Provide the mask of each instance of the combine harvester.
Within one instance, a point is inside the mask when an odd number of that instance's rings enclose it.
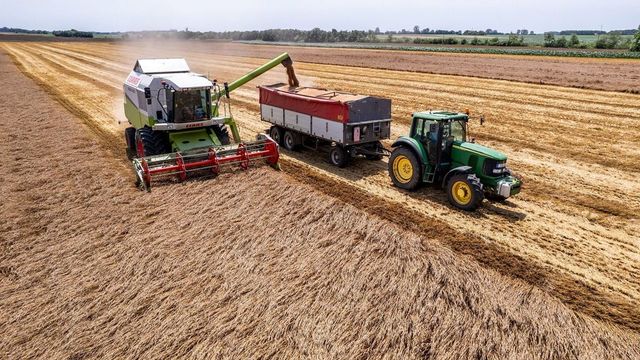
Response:
[[[124,84],[125,100],[124,106],[126,118],[131,126],[125,130],[128,157],[132,160],[137,176],[137,184],[145,190],[150,191],[152,181],[171,178],[181,180],[200,175],[214,175],[226,170],[247,169],[251,164],[264,163],[278,167],[279,145],[266,134],[259,134],[254,142],[245,142],[241,140],[237,126],[232,116],[229,99],[231,92],[281,63],[287,70],[289,86],[295,87],[299,85],[293,69],[293,63],[288,54],[284,53],[233,82],[220,84],[215,80],[211,81],[204,76],[192,72],[184,59],[156,59],[138,60]],[[234,140],[231,144],[228,127]]]

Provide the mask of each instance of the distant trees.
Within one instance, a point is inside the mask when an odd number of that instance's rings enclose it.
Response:
[[[614,32],[607,34],[601,35],[597,40],[595,44],[595,48],[600,49],[614,49],[618,47],[622,40],[622,36],[618,33]]]
[[[640,26],[639,26],[637,31],[635,34],[630,46],[630,50],[636,52],[640,52]]]
[[[420,28],[417,24],[415,27],[414,25],[413,32],[415,34],[420,34]]]
[[[89,32],[79,31],[75,29],[74,29],[69,30],[55,31],[52,32],[54,36],[61,37],[69,37],[88,38],[93,38],[94,36],[93,32]]]
[[[0,27],[0,32],[5,33],[13,33],[34,34],[49,34],[49,31],[41,30],[30,30],[18,28],[16,28]]]

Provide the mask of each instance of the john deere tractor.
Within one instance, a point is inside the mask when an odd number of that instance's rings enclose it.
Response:
[[[490,199],[501,201],[520,192],[522,181],[513,176],[506,165],[507,158],[503,153],[475,143],[467,141],[467,126],[470,116],[466,113],[457,113],[441,111],[414,113],[409,136],[403,136],[393,143],[393,150],[389,162],[389,173],[394,185],[403,189],[414,190],[422,183],[441,185],[447,192],[449,202],[454,206],[464,210],[473,211],[480,205],[485,196]]]

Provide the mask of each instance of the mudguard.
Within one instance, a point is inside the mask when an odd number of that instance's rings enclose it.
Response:
[[[443,189],[446,185],[450,177],[457,174],[473,174],[473,168],[469,166],[459,166],[448,171],[446,175],[445,175],[443,179],[442,185]]]
[[[423,146],[420,142],[413,138],[406,136],[402,136],[396,140],[391,146],[393,148],[401,146],[404,146],[412,150],[418,157],[420,162],[424,167],[428,165],[428,159],[427,154]]]

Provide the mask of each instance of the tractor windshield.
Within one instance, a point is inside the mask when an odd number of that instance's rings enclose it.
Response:
[[[204,89],[200,90],[179,91],[174,93],[175,114],[174,118],[174,122],[181,123],[208,119],[208,114],[210,113],[209,104],[209,91]]]

